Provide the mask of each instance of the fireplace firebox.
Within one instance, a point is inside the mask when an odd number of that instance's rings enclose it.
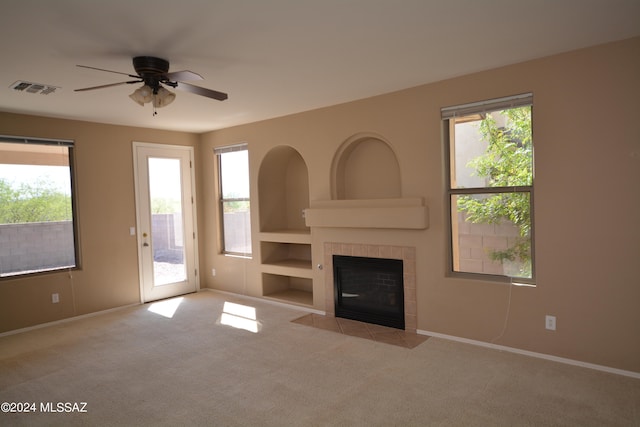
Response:
[[[403,261],[398,259],[375,258],[333,255],[335,310],[336,317],[340,317],[370,323],[401,329],[405,329],[403,267]]]

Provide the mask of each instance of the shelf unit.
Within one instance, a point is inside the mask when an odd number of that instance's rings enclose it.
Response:
[[[306,226],[302,213],[309,206],[308,173],[305,162],[296,150],[287,146],[273,148],[263,159],[258,177],[260,210],[260,254],[262,286],[263,297],[283,302],[311,307],[313,306],[313,290],[310,228]]]

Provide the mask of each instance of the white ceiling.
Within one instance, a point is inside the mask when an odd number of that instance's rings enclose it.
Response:
[[[3,0],[0,9],[0,110],[4,111],[162,129],[202,132],[332,105],[548,55],[640,35],[640,0],[145,0]],[[153,116],[150,104],[142,108],[127,97],[139,85],[126,85],[78,93],[74,89],[129,80],[127,76],[75,67],[79,64],[133,74],[132,57],[140,55],[158,56],[171,61],[170,71],[190,70],[201,74],[205,80],[195,84],[230,94],[228,100],[221,102],[177,90],[176,101]],[[9,87],[18,80],[61,87],[55,93],[47,95],[21,93]]]

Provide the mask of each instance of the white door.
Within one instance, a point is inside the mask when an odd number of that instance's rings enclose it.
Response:
[[[171,146],[133,142],[134,156],[138,246],[141,293],[142,303],[197,291],[197,245],[194,214],[195,210],[194,192],[193,153],[193,147]]]

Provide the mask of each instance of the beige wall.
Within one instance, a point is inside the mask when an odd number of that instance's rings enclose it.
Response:
[[[206,215],[202,271],[217,270],[217,276],[203,275],[204,286],[260,297],[259,239],[254,232],[254,257],[251,261],[219,255],[215,192],[213,147],[241,142],[249,142],[253,230],[259,230],[258,173],[262,160],[273,146],[289,145],[299,152],[308,166],[310,201],[331,200],[331,165],[343,142],[359,134],[377,134],[390,143],[400,165],[402,198],[422,197],[429,208],[429,228],[425,230],[366,230],[335,228],[313,228],[313,265],[322,263],[324,242],[387,244],[417,247],[418,329],[482,341],[640,372],[640,280],[636,266],[640,257],[640,133],[634,123],[640,115],[640,38],[469,75],[355,102],[204,134],[198,154],[202,165],[202,188],[210,189],[199,196]],[[529,92],[534,93],[535,205],[537,288],[512,287],[510,313],[504,335],[496,340],[503,330],[510,291],[508,285],[446,277],[447,234],[440,107]],[[314,307],[324,311],[324,277],[332,271],[314,269]],[[545,314],[557,316],[557,332],[544,330]]]
[[[507,285],[446,277],[446,231],[440,107],[528,92],[534,93],[535,203],[537,288],[512,288],[508,326],[497,344],[640,372],[640,280],[636,271],[640,252],[640,132],[635,123],[640,114],[640,38],[636,39],[578,51],[470,75],[355,102],[198,135],[38,118],[0,113],[0,133],[74,139],[77,147],[83,269],[69,278],[66,273],[0,281],[0,332],[139,301],[136,242],[127,232],[135,222],[131,140],[196,146],[198,188],[201,280],[202,286],[260,297],[261,291],[258,234],[253,234],[254,258],[250,260],[219,255],[214,147],[243,142],[249,142],[253,230],[259,230],[258,173],[263,158],[277,145],[289,145],[299,152],[308,167],[310,201],[331,200],[331,165],[343,142],[359,134],[381,136],[394,149],[400,170],[402,198],[421,197],[429,208],[429,228],[425,230],[370,230],[313,228],[313,265],[322,263],[324,242],[364,243],[416,247],[417,307],[418,329],[491,342],[502,333],[510,290]],[[324,309],[324,277],[331,271],[313,269],[314,307]],[[557,332],[544,330],[544,314],[557,315]],[[59,291],[62,303],[52,306],[49,294]]]
[[[56,119],[0,113],[0,134],[36,137],[70,139],[75,141],[76,180],[82,268],[76,271],[47,274],[14,279],[0,279],[0,332],[140,302],[136,237],[129,235],[129,228],[136,225],[134,191],[132,141],[163,143],[194,146],[198,139],[197,135]],[[51,293],[60,293],[60,303],[51,304]]]

